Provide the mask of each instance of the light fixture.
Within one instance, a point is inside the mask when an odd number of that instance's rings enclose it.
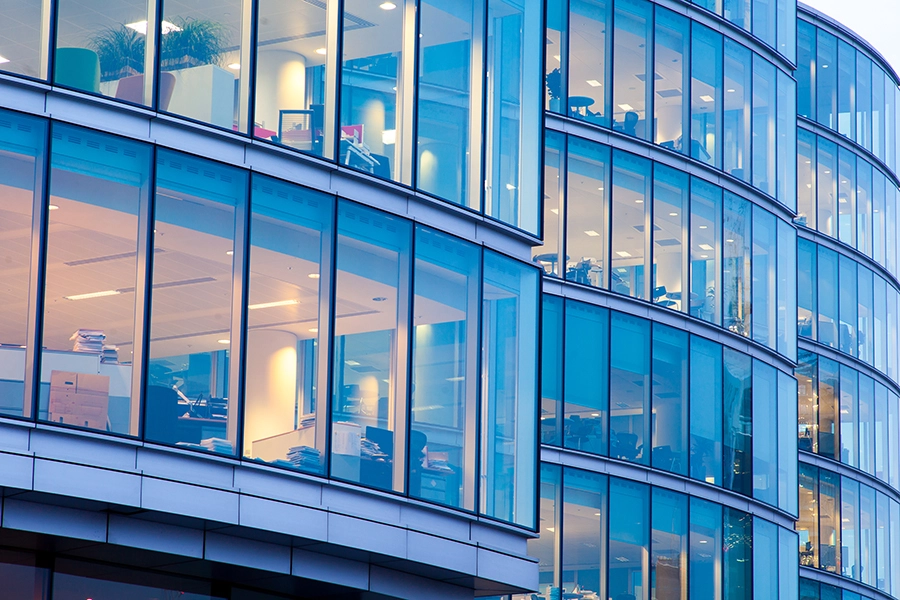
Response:
[[[586,83],[592,87],[598,87],[602,86],[602,83],[594,79],[590,80],[587,80]]]
[[[65,299],[74,301],[104,297],[118,295],[121,293],[119,290],[106,290],[102,291],[68,296],[64,296]]]
[[[635,110],[633,108],[630,104],[624,103],[625,104],[620,104],[618,105],[622,110],[627,111],[631,111]]]
[[[230,339],[220,339],[216,341],[220,344],[221,344],[225,345],[230,344]]]
[[[461,376],[458,376],[454,377],[446,378],[446,381],[451,382],[457,382],[464,381],[466,377]]]
[[[706,540],[700,540],[699,543],[702,544],[706,544],[709,542]]]
[[[600,413],[591,413],[592,418],[593,417],[597,417],[601,416]]]
[[[603,191],[604,189],[604,187],[600,186],[599,188],[598,186],[598,191]]]
[[[321,55],[325,55],[327,52],[326,48],[322,47],[315,50],[315,53]]]
[[[553,533],[555,532],[555,528],[551,527],[547,527],[549,528],[546,528],[546,531]]]
[[[148,23],[145,19],[141,21],[126,24],[125,26],[143,35],[147,34]],[[170,22],[163,20],[161,29],[163,36],[174,31],[182,31],[182,28]]]
[[[588,230],[583,232],[585,233],[585,234],[591,237],[596,237],[600,236],[600,234],[594,230]]]
[[[383,3],[378,6],[383,10],[392,10],[396,8],[396,3],[395,5],[393,2],[387,1]]]
[[[712,251],[714,249],[711,245],[707,244],[699,244],[699,247],[704,250],[708,251]]]
[[[349,366],[358,366],[362,363],[357,362],[359,361],[351,360],[345,360],[345,364]]]
[[[309,275],[308,273],[308,278],[313,279],[318,279],[320,278],[320,274],[316,273],[310,273]]]
[[[0,64],[10,62],[9,59],[6,58],[1,55],[0,56]]]
[[[238,63],[230,63],[227,67],[233,70],[239,70],[240,68],[240,64]]]
[[[726,242],[729,243],[734,243],[734,240],[732,239],[726,239]]]
[[[623,258],[627,258],[632,256],[629,252],[625,251],[617,251],[616,254],[621,257]]]
[[[226,255],[232,256],[234,254],[233,250],[228,250],[230,251],[226,251]]]
[[[733,93],[737,90],[729,88],[731,89],[727,89],[728,94],[729,93]]]
[[[559,213],[559,209],[553,208],[555,209],[550,209],[550,212],[556,215],[560,214]]]
[[[708,255],[704,254],[705,255],[701,255],[701,258],[705,258],[704,259],[708,258]]]
[[[636,202],[635,203],[639,204],[643,203],[643,200],[642,199],[638,199],[634,201]]]
[[[389,130],[384,130],[382,133],[382,144],[387,145],[396,144],[396,129],[391,129]]]
[[[310,328],[308,331],[312,333],[316,333],[318,332],[318,328]]]
[[[517,187],[510,183],[507,183],[506,185],[506,189],[512,191],[516,189],[516,188]]]
[[[248,306],[248,310],[253,310],[277,307],[286,306],[296,305],[300,303],[300,301],[296,299],[288,299],[290,300],[275,301],[264,303],[253,304]]]
[[[701,225],[700,224],[699,229],[704,230],[702,229],[706,229],[709,227],[706,225]]]
[[[560,55],[554,55],[553,57],[557,62],[561,62],[561,58]],[[420,36],[421,38],[421,33]]]
[[[828,68],[829,65],[827,64],[823,64],[822,67],[823,69]]]
[[[701,95],[700,98],[702,100],[705,102],[714,102],[714,98],[712,96],[708,95]]]
[[[54,210],[58,210],[59,208],[59,206],[52,204],[51,203],[48,207],[48,209],[52,211]]]
[[[676,212],[671,212],[670,211],[669,216],[673,217],[677,217],[678,215],[678,213]]]
[[[824,174],[830,174],[831,172],[830,170],[826,169],[825,171],[824,169]]]

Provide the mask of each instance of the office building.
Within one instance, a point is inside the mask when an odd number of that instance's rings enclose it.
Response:
[[[898,340],[898,76],[874,48],[844,26],[793,0],[198,0],[44,0],[0,3],[0,370],[0,580],[12,600],[150,599],[234,600],[506,597],[524,600],[847,600],[900,598],[900,344]]]

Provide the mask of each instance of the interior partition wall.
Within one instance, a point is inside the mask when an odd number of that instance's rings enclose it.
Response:
[[[530,528],[535,514],[536,419],[540,269],[430,227],[309,188],[192,155],[88,129],[4,111],[0,115],[4,248],[6,279],[2,317],[2,414],[266,464],[391,492]]]

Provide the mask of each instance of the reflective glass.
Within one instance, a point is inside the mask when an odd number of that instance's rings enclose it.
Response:
[[[723,600],[744,600],[750,597],[753,583],[752,536],[752,525],[753,519],[750,515],[737,510],[725,507],[724,512],[724,530],[723,537],[726,541],[723,553]]]
[[[654,487],[652,491],[651,543],[650,564],[650,597],[655,599],[688,600],[688,496],[663,489]]]
[[[800,565],[810,567],[819,567],[819,538],[818,515],[818,470],[811,465],[800,463],[799,468],[799,502],[805,508],[799,512],[799,518],[796,523],[796,527],[799,537],[799,553]]]
[[[883,591],[891,591],[891,583],[893,575],[891,571],[890,522],[890,499],[885,495],[879,492],[877,496],[876,517],[873,529],[873,540],[875,544],[875,563],[873,573],[874,584]]]
[[[419,189],[454,203],[478,209],[480,205],[481,185],[479,181],[481,122],[481,76],[483,64],[482,51],[473,47],[475,35],[483,16],[484,0],[463,0],[449,4],[441,0],[422,0],[419,6],[419,46],[417,92],[417,184]]]
[[[607,476],[567,467],[564,471],[564,503],[563,507],[564,529],[562,544],[562,557],[563,589],[571,593],[579,593],[586,597],[593,595],[603,599],[606,585],[606,567],[607,511]]]
[[[551,110],[565,113],[572,117],[608,127],[610,123],[609,103],[611,94],[610,51],[612,36],[607,33],[612,3],[607,0],[572,0],[569,12],[569,50],[568,61],[563,69],[568,68],[568,96],[561,90],[556,94],[549,78],[547,83],[550,90]],[[557,64],[555,55],[552,61],[548,59],[548,65]],[[619,109],[615,107],[613,112],[618,113]],[[554,109],[554,99],[558,108]]]
[[[222,595],[211,593],[212,586],[209,580],[186,578],[168,574],[139,571],[102,564],[82,562],[65,559],[57,559],[54,564],[54,571],[52,575],[52,599],[57,600],[80,600],[84,598],[127,598],[131,600],[153,600],[176,597],[182,600],[223,600]]]
[[[873,291],[873,272],[858,264],[858,283],[857,306],[858,326],[857,330],[858,338],[857,343],[859,358],[870,364],[874,364],[874,337],[873,330],[874,320]]]
[[[546,19],[545,70],[544,81],[545,87],[544,108],[555,113],[565,114],[566,108],[563,101],[568,95],[566,90],[567,74],[569,63],[567,52],[569,20],[570,10],[575,13],[574,9],[569,9],[569,0],[546,0]],[[605,73],[601,68],[600,73]]]
[[[675,169],[658,164],[654,168],[653,205],[653,257],[651,284],[653,302],[661,306],[683,312],[688,312],[691,308],[700,306],[704,296],[694,297],[687,289],[687,257],[685,251],[689,212],[688,208],[690,188],[688,175]]]
[[[50,574],[48,569],[35,566],[35,557],[30,554],[21,553],[14,551],[5,550],[0,552],[0,579],[3,583],[4,589],[4,595],[7,600],[47,600]]]
[[[736,25],[748,31],[751,29],[751,0],[724,0],[724,17]]]
[[[837,184],[838,194],[838,239],[852,247],[856,247],[856,191],[856,157],[852,152],[841,146],[838,150],[838,180]]]
[[[642,299],[647,299],[646,264],[648,260],[650,240],[647,230],[650,224],[651,176],[651,160],[616,150],[613,155],[612,241],[611,269],[612,273],[609,284],[612,291]]]
[[[751,182],[751,129],[752,107],[751,101],[752,71],[751,50],[726,38],[724,48],[724,66],[725,88],[723,129],[724,171],[744,181]]]
[[[545,134],[543,175],[543,220],[543,244],[532,248],[532,260],[541,265],[547,275],[559,276],[561,266],[560,255],[562,247],[562,230],[565,191],[566,171],[565,165],[566,157],[566,135],[546,129]]]
[[[874,344],[874,366],[882,372],[886,372],[887,339],[888,335],[887,318],[888,285],[879,275],[873,275],[873,317],[868,325],[868,334],[870,342]]]
[[[481,251],[478,246],[421,226],[416,228],[415,243],[411,386],[410,390],[409,491],[411,496],[472,511],[475,507],[476,430],[478,383],[477,350]]]
[[[608,196],[610,172],[610,147],[570,136],[568,140],[566,230],[566,261],[565,276],[567,280],[595,287],[605,287],[609,222],[609,207]],[[613,273],[613,281],[617,282],[617,275]]]
[[[339,204],[337,238],[332,388],[331,476],[381,489],[404,491],[407,367],[411,228],[409,222],[347,202]],[[410,436],[410,457],[423,451],[424,443],[415,448]]]
[[[751,357],[726,348],[723,355],[724,372],[723,377],[723,416],[724,424],[723,431],[724,441],[723,454],[724,473],[723,488],[747,495],[752,494],[751,465],[751,439],[752,435],[751,406],[752,387],[751,382]]]
[[[796,186],[797,172],[794,166],[793,157],[797,155],[796,82],[789,76],[778,69],[777,74],[777,106],[775,130],[776,147],[775,170],[775,195],[780,202],[792,210],[796,210]]]
[[[747,337],[751,335],[750,321],[751,301],[751,204],[745,200],[726,191],[724,198],[723,241],[723,326],[736,333]]]
[[[650,486],[614,478],[610,480],[609,507],[609,519],[608,588],[610,597],[616,598],[640,597],[648,578]]]
[[[798,353],[798,365],[794,372],[798,382],[798,449],[809,452],[818,452],[818,395],[819,391],[818,382],[818,355],[801,349]]]
[[[696,336],[690,337],[690,477],[716,485],[721,485],[722,477],[722,398],[723,382],[721,345]]]
[[[877,551],[876,526],[876,492],[871,487],[861,484],[859,497],[860,505],[859,527],[858,531],[860,544],[860,559],[859,570],[855,578],[859,579],[864,583],[874,587],[876,583],[876,555]]]
[[[652,17],[653,5],[645,0],[618,0],[615,4],[615,27],[613,57],[613,104],[612,108],[613,128],[625,134],[651,140],[652,132],[652,77],[648,74],[653,73],[652,30]]]
[[[858,377],[858,421],[859,461],[859,468],[865,472],[874,475],[874,453],[875,449],[874,438],[875,417],[874,394],[874,380],[860,373]]]
[[[777,313],[776,296],[776,272],[777,256],[773,255],[776,249],[776,220],[775,216],[754,204],[752,214],[753,218],[752,239],[752,298],[751,307],[752,313],[753,339],[761,344],[772,347],[776,346],[776,317]],[[792,270],[796,269],[795,263],[790,266]]]
[[[818,268],[817,290],[818,320],[817,325],[819,342],[827,346],[838,348],[838,334],[839,330],[838,313],[838,258],[836,252],[819,245],[817,258]],[[817,277],[814,272],[813,277]]]
[[[25,401],[26,364],[30,364],[35,348],[29,342],[28,325],[32,311],[29,307],[30,269],[37,265],[31,265],[34,226],[33,211],[36,199],[43,203],[43,179],[46,168],[46,138],[47,126],[44,121],[4,111],[0,115],[0,233],[5,241],[0,247],[0,272],[3,282],[0,291],[0,350],[2,374],[0,378],[0,414],[29,418],[32,414],[31,399]],[[31,345],[30,352],[25,348]]]
[[[836,67],[837,51],[837,40],[835,36],[817,28],[816,33],[817,37],[816,44],[816,63],[814,71],[816,80],[816,98],[817,104],[816,119],[822,125],[836,130],[837,94],[837,75],[838,71]]]
[[[156,22],[152,20],[157,9],[147,0],[121,0],[112,5],[104,0],[59,0],[56,9],[56,48],[53,80],[56,84],[141,105],[149,106],[153,104],[153,77],[144,74],[153,72]],[[164,23],[160,40],[164,57],[170,56],[173,48],[184,51],[190,47],[171,43],[187,35],[182,23],[166,19]],[[31,10],[21,10],[23,19],[30,14],[33,23],[37,26],[31,35],[39,38],[43,24],[36,17],[40,14],[42,2],[20,3],[32,6]],[[173,95],[174,78],[171,74],[160,78],[160,108],[164,109],[166,98]],[[44,59],[37,65],[35,53],[31,53],[31,68],[36,71],[44,72]],[[36,38],[32,47],[36,49],[43,44]],[[198,64],[209,64],[213,59]]]
[[[238,377],[231,360],[239,346],[240,311],[234,310],[235,273],[242,273],[240,264],[235,265],[235,254],[240,258],[242,245],[235,240],[243,228],[237,215],[244,213],[247,194],[247,172],[201,159],[159,149],[157,153],[153,265],[144,436],[149,440],[227,454],[233,454],[238,430],[237,390]]]
[[[563,360],[564,302],[562,298],[545,294],[542,299],[542,318],[541,322],[542,332],[541,359],[541,400],[540,433],[541,443],[558,446],[562,443],[563,420],[562,411]]]
[[[861,52],[856,55],[856,134],[856,141],[867,150],[872,151],[872,61]]]
[[[858,313],[857,263],[850,258],[840,255],[839,260],[840,283],[839,292],[840,324],[839,334],[840,338],[840,350],[852,356],[858,356],[858,346],[857,329],[858,321],[857,317]],[[820,289],[820,301],[822,296]]]
[[[69,126],[54,125],[50,161],[50,192],[48,214],[39,419],[130,435],[138,435],[140,393],[132,393],[138,382],[132,367],[139,333],[135,331],[136,311],[141,310],[146,284],[138,281],[139,259],[146,257],[146,239],[138,233],[146,224],[139,215],[147,209],[150,193],[151,149],[147,146]]]
[[[251,195],[247,355],[244,401],[243,456],[319,474],[324,474],[325,412],[317,401],[318,375],[321,370],[317,330],[327,315],[321,307],[327,307],[326,292],[319,287],[323,255],[329,255],[333,201],[331,197],[269,178],[258,177],[253,180]]]
[[[533,526],[535,517],[534,496],[534,479],[538,457],[534,441],[537,428],[536,420],[538,340],[537,331],[540,275],[537,269],[486,250],[484,256],[482,318],[482,402],[481,423],[491,423],[492,427],[483,427],[480,450],[481,512],[490,517],[528,527]]]
[[[856,83],[855,79],[856,59],[856,50],[849,44],[842,40],[838,40],[838,72],[837,105],[838,114],[837,123],[837,131],[850,139],[856,139],[856,120],[855,116],[856,96]]]
[[[646,465],[651,462],[647,450],[651,423],[650,406],[651,383],[650,370],[650,321],[614,311],[611,316],[611,335],[610,346],[617,350],[610,356],[610,456]]]
[[[776,0],[753,0],[752,5],[752,29],[754,37],[758,38],[772,47],[776,48]]]
[[[885,247],[886,231],[885,214],[886,192],[885,186],[887,185],[885,176],[878,168],[873,168],[872,205],[872,258],[881,265],[885,267]]]
[[[771,505],[778,505],[778,445],[777,372],[775,368],[758,361],[753,361],[752,397],[753,431],[753,497]]]
[[[873,257],[872,238],[872,209],[873,197],[872,180],[873,170],[871,164],[857,155],[856,184],[857,182],[856,199],[857,227],[856,248],[869,257]]]
[[[562,492],[561,471],[559,466],[541,462],[540,468],[539,505],[539,520],[540,526],[539,537],[529,539],[527,543],[528,555],[538,560],[539,573],[539,591],[544,594],[549,594],[552,588],[557,587],[557,574],[560,567],[557,558],[557,549],[561,532],[561,496]]]
[[[813,119],[815,119],[816,99],[816,83],[814,78],[817,53],[816,48],[816,34],[817,30],[815,26],[803,20],[797,20],[797,69],[795,73],[798,85],[798,115]]]
[[[779,527],[779,549],[778,553],[779,561],[779,574],[778,578],[779,594],[779,600],[799,600],[799,592],[797,584],[798,578],[798,554],[797,535],[792,531]]]
[[[840,478],[834,474],[834,480],[840,479],[841,528],[841,559],[839,572],[844,576],[860,580],[860,570],[859,506],[860,484],[849,478]]]
[[[692,28],[691,105],[690,156],[705,163],[719,167],[722,165],[721,136],[723,62],[722,53],[723,44],[721,35],[704,26],[693,23]]]
[[[250,9],[244,10],[245,0],[222,0],[217,6],[215,13],[209,13],[200,6],[173,0],[163,0],[161,12],[163,16],[159,63],[159,109],[229,130],[248,132],[247,113],[250,83],[249,76],[250,48],[247,43]],[[282,15],[272,14],[270,18],[280,23],[284,19],[283,14],[294,4],[286,0],[269,0],[280,5]]]
[[[775,66],[754,53],[752,62],[753,68],[753,103],[752,133],[753,141],[752,168],[753,172],[752,181],[754,187],[773,196],[776,194],[775,177],[775,146],[776,142],[775,125],[776,103],[776,70]]]
[[[722,576],[723,526],[722,509],[720,505],[697,498],[690,497],[690,513],[689,588],[691,600],[720,600],[722,592]]]
[[[900,504],[893,500],[890,500],[890,515],[889,519],[890,527],[889,532],[890,546],[890,557],[888,573],[891,573],[891,587],[892,593],[897,593],[898,587],[898,577],[900,577]]]
[[[778,245],[777,266],[776,301],[777,306],[776,313],[777,351],[782,354],[792,359],[796,357],[798,322],[795,316],[797,312],[798,279],[797,270],[797,243],[796,230],[785,222],[776,218]],[[771,250],[769,258],[771,261]]]
[[[656,9],[655,20],[655,77],[659,77],[655,82],[655,130],[654,141],[665,147],[687,153],[687,145],[682,143],[684,129],[689,117],[689,104],[684,101],[684,90],[689,89],[690,70],[686,60],[689,55],[689,32],[690,22],[687,18],[660,7]]]
[[[818,409],[818,453],[836,460],[840,459],[840,445],[837,439],[840,407],[839,388],[839,382],[840,372],[838,363],[819,356]]]
[[[414,29],[412,11],[407,11],[403,2],[396,2],[397,7],[387,10],[365,0],[343,0],[344,18],[340,97],[340,131],[338,143],[338,162],[384,178],[411,183],[411,133],[404,130],[404,98],[412,95],[412,81],[403,75],[404,41]],[[285,81],[273,78],[270,89],[264,90],[266,104],[277,104],[271,96],[281,95],[296,111],[285,111],[285,117],[294,121],[296,129],[286,132],[299,142],[295,148],[331,157],[333,140],[324,141],[325,130],[331,129],[331,120],[325,116],[333,111],[331,89],[322,83],[328,80],[329,71],[327,12],[339,10],[337,0],[330,0],[320,5],[301,3],[284,20],[297,19],[288,37],[295,46],[292,59],[299,62],[295,68],[303,76]],[[286,96],[285,85],[297,87],[291,98]],[[271,49],[260,53],[260,62],[265,54],[275,58]],[[257,115],[261,95],[257,89]],[[310,78],[312,85],[304,86],[306,76]],[[306,13],[305,18],[296,17],[297,12]]]
[[[798,384],[797,380],[784,373],[778,372],[778,421],[777,425],[778,437],[778,506],[792,514],[798,514],[798,495],[793,491],[797,489],[797,473],[798,463],[796,459],[798,448],[797,427],[793,424],[798,423],[798,405],[795,400],[798,396]]]
[[[5,24],[2,45],[2,55],[5,60],[0,65],[0,70],[18,74],[37,79],[46,79],[48,56],[46,40],[42,34],[42,25],[51,17],[43,12],[43,2],[20,2],[16,0],[5,0],[0,6],[0,18]]]
[[[882,157],[885,163],[892,169],[896,169],[896,152],[895,141],[897,138],[896,129],[897,125],[896,112],[896,102],[897,86],[890,75],[885,74],[884,111],[883,121],[885,130],[884,153]]]
[[[893,458],[889,455],[888,440],[888,429],[889,425],[888,412],[888,390],[881,384],[875,381],[873,402],[874,410],[874,428],[873,432],[874,450],[874,475],[883,481],[889,482],[889,465]]]
[[[840,426],[839,430],[841,451],[841,462],[859,468],[859,450],[857,434],[859,428],[858,415],[858,372],[848,366],[840,365]]]
[[[872,95],[871,99],[872,105],[872,152],[879,158],[884,159],[884,113],[885,103],[884,99],[885,87],[885,73],[877,65],[873,63],[872,70]]]
[[[752,543],[753,559],[753,600],[767,600],[779,598],[778,527],[774,524],[756,517],[753,521],[753,539]]]
[[[654,322],[653,327],[652,363],[653,383],[651,413],[653,417],[651,425],[651,465],[655,468],[686,475],[688,471],[688,405],[687,401],[688,369],[688,333],[669,327]]]
[[[691,281],[690,314],[712,323],[721,324],[721,275],[719,267],[722,255],[722,189],[696,178],[691,178],[690,258],[689,270]]]
[[[828,471],[820,470],[819,493],[819,514],[820,568],[833,573],[839,573],[844,560],[845,549],[847,545],[846,538],[842,543],[842,518],[840,477]],[[846,525],[849,520],[845,514],[843,524]]]
[[[797,164],[797,207],[798,217],[794,220],[798,225],[816,229],[816,163],[816,135],[804,129],[797,129],[797,138],[798,157]]]
[[[816,182],[818,215],[817,220],[818,231],[826,235],[836,237],[838,232],[837,222],[838,200],[837,174],[838,154],[836,144],[819,136],[817,145]]]
[[[609,329],[609,313],[607,309],[580,302],[566,301],[565,328],[565,446],[592,453],[606,455],[608,447],[607,424],[609,405],[608,397]]]
[[[777,44],[777,50],[791,61],[796,63],[797,53],[797,20],[796,16],[797,8],[796,2],[792,0],[777,0],[776,30]]]

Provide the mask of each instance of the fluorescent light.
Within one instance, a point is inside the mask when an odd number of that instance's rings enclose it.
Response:
[[[729,243],[734,243],[734,239],[726,239],[726,242]]]
[[[506,189],[511,191],[517,189],[515,188],[517,187],[510,183],[507,183],[506,185]]]
[[[148,22],[145,20],[140,21],[127,24],[125,26],[143,35],[146,35],[148,26]],[[162,34],[165,35],[174,31],[182,31],[182,28],[170,22],[164,20],[162,23]]]
[[[602,86],[602,83],[594,79],[590,80],[587,80],[586,83],[592,87],[598,87]]]
[[[396,3],[395,5],[393,2],[387,1],[383,3],[378,6],[383,10],[392,10],[396,8]]]
[[[59,208],[59,206],[52,204],[51,203],[48,207],[48,209],[52,211],[54,210],[58,210]]]
[[[557,62],[561,62],[561,58],[560,55],[554,55],[553,57]],[[421,35],[420,36],[421,38]]]
[[[233,250],[228,250],[230,251],[226,251],[226,255],[232,256],[234,254]]]
[[[311,273],[307,276],[311,279],[318,279],[320,278],[320,274],[316,273]]]
[[[233,70],[239,70],[240,68],[240,64],[238,63],[232,63],[228,65],[228,69],[229,68]]]
[[[312,333],[317,333],[318,331],[318,329],[316,328],[310,328],[308,331]]]
[[[627,111],[634,111],[633,107],[629,104],[625,103],[626,104],[619,104],[619,106],[622,110]]]
[[[628,252],[626,251],[618,251],[615,253],[621,257],[626,258],[633,256]]]
[[[669,216],[673,217],[677,217],[678,215],[678,213],[676,212],[671,212],[670,211]]]
[[[276,301],[249,305],[247,309],[252,310],[270,308],[276,307],[296,305],[300,303],[300,301],[295,299],[288,300]]]
[[[551,527],[547,527],[549,528],[546,528],[546,531],[553,533],[555,532],[555,528]]]
[[[357,362],[359,361],[351,360],[345,360],[345,364],[349,366],[358,366],[362,363]]]
[[[220,339],[216,341],[220,344],[221,344],[225,345],[230,344],[230,339]]]
[[[733,89],[730,88],[726,90],[728,93],[733,93],[737,90]]]
[[[706,229],[709,227],[706,225],[701,225],[700,224],[699,229],[704,230],[702,229]]]
[[[117,290],[106,290],[97,292],[73,295],[69,296],[64,296],[65,299],[70,300],[81,300],[118,295],[122,293]]]
[[[705,102],[714,102],[714,98],[712,96],[706,95],[701,95],[700,98],[702,100]]]
[[[384,130],[382,134],[382,141],[384,145],[390,145],[396,143],[396,129],[392,129],[388,130]]]
[[[700,256],[702,257],[700,258],[708,258],[708,255],[704,254]]]
[[[315,53],[321,55],[325,55],[327,52],[326,48],[322,47],[315,50]]]
[[[712,251],[714,249],[711,245],[707,244],[699,244],[699,247],[704,250],[708,251]]]
[[[553,208],[555,209],[550,209],[550,212],[556,215],[560,214],[559,213],[559,209]]]
[[[10,62],[9,59],[6,58],[1,55],[0,56],[0,64]]]
[[[585,234],[591,237],[596,237],[600,236],[600,234],[594,230],[588,230],[583,232],[585,233]]]
[[[446,378],[446,381],[451,382],[457,382],[464,381],[466,377],[460,376],[456,376],[458,377],[454,377]]]
[[[635,204],[636,203],[640,204],[644,202],[643,201],[642,199],[639,199],[635,200]]]

